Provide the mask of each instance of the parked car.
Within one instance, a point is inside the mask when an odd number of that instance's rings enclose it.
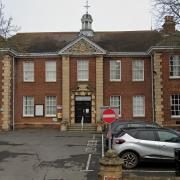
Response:
[[[113,143],[113,148],[119,155],[124,161],[124,165],[123,166],[128,169],[129,169],[133,168],[137,166],[139,162],[144,161],[174,161],[174,152],[176,148],[180,148],[180,134],[172,130],[163,128],[134,128],[136,129],[132,129],[122,130],[118,137],[114,138]]]
[[[113,137],[112,138],[112,139],[117,136],[118,136],[118,135],[121,131],[122,129],[133,128],[148,127],[156,128],[160,128],[160,126],[156,123],[151,123],[146,121],[136,120],[119,120],[115,121],[115,122],[111,124],[111,133],[110,133],[108,128],[106,131],[106,146],[108,147],[109,136]]]

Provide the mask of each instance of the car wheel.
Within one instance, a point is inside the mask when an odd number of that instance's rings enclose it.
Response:
[[[122,158],[124,162],[123,167],[127,169],[131,169],[137,166],[139,160],[138,159],[138,155],[136,153],[129,151],[127,152],[126,152],[122,154],[121,153],[121,158]]]

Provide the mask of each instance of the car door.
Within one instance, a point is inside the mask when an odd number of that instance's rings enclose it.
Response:
[[[157,141],[156,142],[156,137],[153,130],[151,129],[147,129],[149,130],[138,130],[137,134],[136,132],[136,137],[134,138],[138,139],[138,142],[137,143],[139,147],[138,146],[139,153],[142,158],[150,158],[148,159],[152,158],[157,157],[161,155],[161,152],[160,147]]]
[[[159,143],[161,147],[161,152],[162,156],[166,159],[170,159],[174,158],[174,152],[176,148],[180,148],[180,136],[177,134],[168,130],[157,130],[156,133],[157,131],[158,140],[159,138]]]

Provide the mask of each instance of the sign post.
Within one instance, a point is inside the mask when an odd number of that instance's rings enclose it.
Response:
[[[111,145],[112,147],[111,142],[112,137],[111,128],[111,123],[113,123],[116,119],[116,113],[111,109],[107,109],[103,112],[103,116],[102,117],[104,122],[109,124],[109,128],[108,132],[109,140],[108,142],[109,150],[111,150]]]

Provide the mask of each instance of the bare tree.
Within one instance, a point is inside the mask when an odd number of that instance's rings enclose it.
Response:
[[[17,32],[19,29],[19,27],[12,24],[13,19],[12,17],[6,18],[4,12],[4,5],[1,0],[0,1],[0,36],[4,37],[6,39],[11,35],[13,34],[11,33]]]
[[[177,28],[180,28],[180,0],[153,0],[153,12],[155,19],[155,24],[156,28],[159,28],[162,24],[164,21],[164,17],[167,16],[174,16],[174,21],[176,22],[177,26]]]

